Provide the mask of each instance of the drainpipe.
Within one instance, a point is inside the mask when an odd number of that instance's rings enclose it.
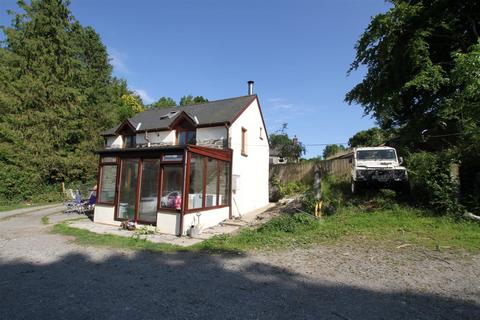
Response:
[[[230,164],[229,177],[230,175],[229,182],[229,219],[233,219],[232,204],[232,200],[233,196],[232,189],[232,181],[233,175],[232,177],[233,167],[233,151],[232,154],[232,158]],[[229,128],[230,128],[228,123],[226,123],[225,126],[227,134],[227,148],[230,148],[230,133]]]
[[[230,148],[230,143],[229,139],[230,139],[229,129],[229,125],[228,123],[224,123],[226,124],[224,125],[226,130],[226,142],[227,140],[226,147],[229,148]]]
[[[148,132],[146,130],[145,132],[145,139],[147,142],[147,147],[150,147],[151,145],[150,140],[148,136]]]

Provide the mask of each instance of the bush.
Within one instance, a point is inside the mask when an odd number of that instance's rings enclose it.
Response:
[[[281,199],[282,198],[297,194],[301,194],[306,193],[309,187],[306,185],[300,182],[284,182],[280,181],[277,177],[273,177],[271,181],[271,188],[277,190],[278,190],[278,195]]]
[[[0,169],[0,201],[4,203],[17,203],[22,201],[31,199],[38,191],[42,189],[41,176],[36,172],[30,172],[26,170],[20,169],[14,166],[8,165]]]
[[[451,166],[456,163],[456,159],[452,152],[445,152],[436,154],[424,152],[410,154],[406,162],[412,187],[412,192],[413,200],[421,204],[429,206],[441,215],[446,214],[450,214],[459,216],[463,214],[465,209],[459,201],[459,182],[456,178],[451,176]]]
[[[345,192],[349,187],[345,181],[339,180],[336,177],[329,175],[322,177],[321,184],[321,201],[323,202],[322,207],[322,212],[327,215],[335,213],[339,207],[343,205],[346,201]],[[315,210],[316,203],[318,202],[313,191],[309,190],[311,191],[306,192],[302,198],[302,206],[305,211],[313,214]]]

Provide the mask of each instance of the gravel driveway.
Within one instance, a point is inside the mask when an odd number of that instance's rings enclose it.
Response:
[[[480,256],[469,254],[448,254],[409,248],[389,249],[358,242],[276,252],[212,255],[183,252],[171,254],[126,251],[75,245],[68,237],[48,233],[50,227],[41,224],[40,217],[53,213],[48,209],[0,220],[0,319],[225,319],[480,319]],[[62,216],[52,216],[51,221],[63,220]]]

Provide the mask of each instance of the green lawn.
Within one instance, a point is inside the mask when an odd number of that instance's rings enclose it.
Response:
[[[52,231],[55,233],[67,235],[75,237],[75,242],[83,245],[106,246],[116,248],[124,248],[138,250],[159,251],[164,252],[179,251],[183,247],[166,244],[160,244],[132,237],[126,237],[93,233],[87,230],[70,227],[67,222],[64,222],[54,225]]]
[[[480,223],[463,221],[457,222],[450,218],[429,216],[422,210],[402,207],[398,206],[392,209],[362,212],[353,208],[343,208],[336,214],[320,220],[316,220],[304,214],[296,214],[292,216],[284,216],[271,221],[257,229],[247,229],[232,237],[226,236],[214,238],[201,244],[206,250],[210,248],[234,250],[269,249],[276,249],[290,247],[307,247],[313,244],[322,243],[332,243],[351,240],[369,242],[375,245],[390,246],[395,246],[407,244],[430,249],[443,250],[464,250],[476,252],[480,251]]]
[[[7,211],[16,210],[14,209],[33,208],[37,206],[46,205],[49,203],[34,204],[30,203],[13,203],[11,204],[0,204],[0,212]]]
[[[155,244],[148,241],[110,235],[101,235],[70,227],[65,223],[55,225],[53,231],[57,233],[75,236],[77,243],[88,245],[95,245],[155,251],[176,251],[180,250],[199,251],[221,251],[236,252],[254,250],[273,250],[286,248],[307,247],[316,244],[333,244],[343,241],[367,242],[373,245],[389,246],[410,245],[435,250],[446,250],[453,251],[464,250],[472,252],[480,252],[480,224],[468,221],[456,221],[448,217],[439,217],[433,216],[422,210],[396,204],[386,209],[380,209],[367,212],[361,208],[352,206],[340,208],[336,214],[317,220],[306,214],[285,215],[274,219],[255,229],[245,229],[233,236],[224,235],[215,237],[196,245],[186,248],[163,244]]]

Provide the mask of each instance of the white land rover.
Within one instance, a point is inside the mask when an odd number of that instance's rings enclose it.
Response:
[[[360,147],[353,150],[353,167],[351,173],[351,189],[352,193],[357,193],[365,188],[389,188],[401,193],[408,193],[410,189],[406,167],[401,166],[403,159],[397,157],[396,149],[389,147]]]

